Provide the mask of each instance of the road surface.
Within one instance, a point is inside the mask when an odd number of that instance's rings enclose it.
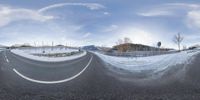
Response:
[[[129,74],[124,74],[115,72],[109,69],[109,67],[102,60],[92,53],[88,52],[86,56],[74,60],[68,61],[58,62],[52,63],[35,61],[21,57],[12,53],[9,51],[2,51],[0,54],[0,100],[200,100],[200,54],[193,60],[191,64],[187,65],[182,72],[178,72],[179,68],[182,68],[183,65],[179,65],[179,67],[174,67],[175,69],[168,71],[162,78],[156,79],[152,81],[146,80],[141,80],[133,75]]]

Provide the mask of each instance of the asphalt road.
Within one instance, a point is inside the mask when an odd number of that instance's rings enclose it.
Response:
[[[0,53],[0,100],[200,100],[200,55],[196,56],[190,64],[186,65],[179,65],[172,67],[175,69],[168,69],[162,77],[154,79],[135,77],[135,75],[118,70],[118,71],[113,71],[112,66],[107,65],[100,59],[95,55],[91,53],[87,53],[87,55],[76,60],[53,63],[35,61],[18,56],[8,51],[4,51]],[[125,73],[117,73],[119,71]]]

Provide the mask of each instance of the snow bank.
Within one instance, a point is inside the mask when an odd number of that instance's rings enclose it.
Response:
[[[46,48],[32,48],[28,49],[30,48],[23,49],[19,49],[17,50],[21,50],[25,52],[25,53],[32,54],[46,54],[61,53],[68,53],[76,51],[78,51],[78,49],[66,48],[54,47],[53,49],[50,47]],[[45,51],[44,53],[42,52]]]
[[[128,57],[120,57],[110,56],[95,52],[95,54],[99,56],[103,61],[109,64],[110,64],[115,67],[126,70],[133,72],[137,72],[148,71],[158,72],[164,70],[169,67],[178,64],[182,64],[186,63],[190,60],[192,56],[197,54],[200,53],[200,51],[198,50],[195,51],[193,50],[189,51],[184,51],[177,53],[161,55],[145,57],[132,58]]]
[[[0,49],[0,52],[4,51],[6,49]]]
[[[58,62],[70,60],[76,59],[84,56],[88,53],[84,51],[84,52],[79,54],[70,56],[62,57],[54,57],[56,58],[48,57],[43,57],[45,56],[41,57],[32,55],[36,53],[39,54],[43,52],[40,50],[36,51],[38,50],[35,51],[34,49],[27,50],[23,50],[15,49],[13,50],[11,50],[11,52],[20,56],[30,59],[39,61],[50,62]],[[47,51],[45,49],[45,53],[67,53],[75,51],[77,51],[77,49],[65,49],[67,50],[62,50],[58,51],[60,50],[50,51],[51,50]]]

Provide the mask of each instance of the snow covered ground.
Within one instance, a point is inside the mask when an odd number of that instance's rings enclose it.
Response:
[[[78,52],[78,49],[68,49],[70,48],[66,49],[54,48],[52,51],[51,48],[41,49],[42,48],[37,49],[31,48],[33,49],[15,49],[11,50],[11,52],[20,56],[30,59],[39,61],[50,62],[57,62],[71,60],[79,58],[86,55],[87,53],[85,51],[82,53],[74,55],[63,57],[52,57],[38,56],[32,55],[35,54],[46,54],[61,53],[66,53],[75,52],[73,51]],[[45,50],[45,53],[43,53],[43,50]]]
[[[78,49],[66,48],[67,49],[63,48],[55,47],[53,49],[50,47],[46,48],[33,48],[19,49],[17,50],[21,50],[25,53],[32,54],[46,54],[61,53],[68,53],[78,51]],[[42,52],[45,51],[44,53]]]
[[[161,55],[145,57],[129,58],[131,57],[118,57],[105,55],[97,52],[94,53],[97,55],[105,62],[117,68],[126,70],[132,72],[152,71],[154,73],[165,70],[166,69],[169,67],[179,64],[183,64],[188,63],[193,56],[199,53],[200,53],[200,50],[192,50],[188,51],[184,51],[177,53]]]
[[[6,49],[0,49],[0,52],[4,51]]]

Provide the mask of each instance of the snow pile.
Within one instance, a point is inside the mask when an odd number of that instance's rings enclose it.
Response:
[[[15,49],[11,50],[11,52],[20,56],[30,59],[39,61],[50,62],[57,62],[71,60],[79,58],[84,56],[88,53],[84,51],[83,53],[73,55],[64,57],[57,57],[51,58],[53,57],[38,56],[32,55],[35,54],[42,54],[42,50],[27,49],[25,50],[24,50]],[[45,48],[45,52],[46,54],[51,53],[68,53],[76,51],[79,51],[76,49],[68,49],[64,50],[66,49],[61,50],[59,49],[51,51],[51,49],[47,50]]]
[[[64,53],[77,52],[78,50],[79,49],[65,48],[54,47],[53,49],[49,47],[50,48],[33,48],[27,49],[29,48],[25,49],[18,49],[24,51],[25,53],[32,54],[49,54],[60,53]],[[46,52],[43,52],[44,51]]]
[[[177,53],[161,55],[145,57],[132,58],[128,57],[120,57],[110,56],[95,52],[95,54],[99,56],[103,61],[109,64],[110,64],[115,67],[126,70],[133,72],[151,71],[156,72],[162,71],[171,66],[175,66],[174,65],[187,63],[191,58],[192,56],[197,54],[200,53],[200,51],[197,51],[191,50],[189,51],[184,51]]]
[[[5,48],[0,48],[0,52],[5,50]]]
[[[2,49],[0,49],[0,52],[5,51]]]

